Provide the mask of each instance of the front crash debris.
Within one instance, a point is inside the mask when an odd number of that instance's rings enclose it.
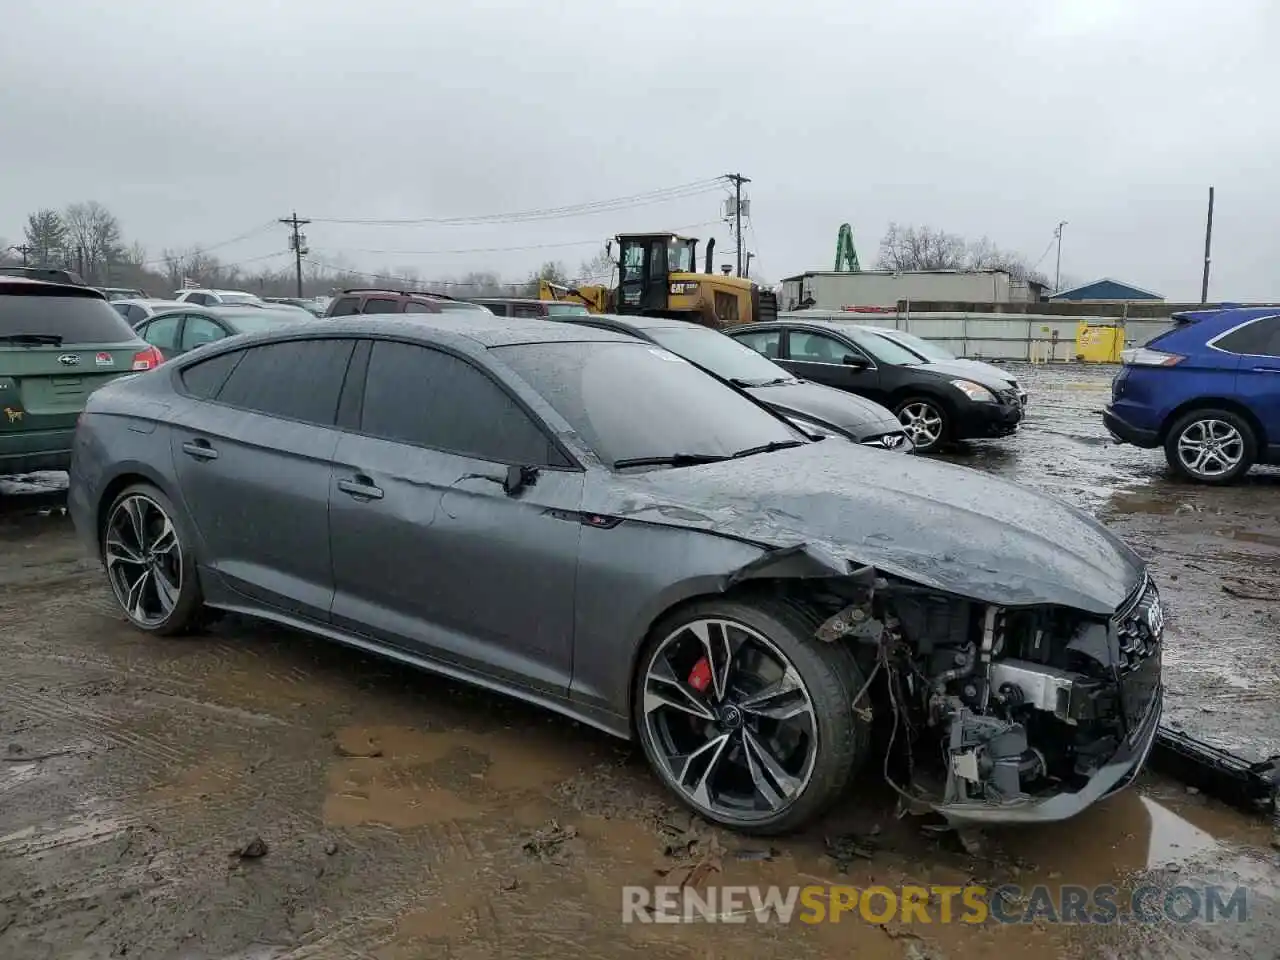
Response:
[[[932,808],[955,824],[1048,821],[1066,818],[1134,781],[1152,747],[1161,709],[1161,647],[1163,620],[1158,591],[1146,578],[1110,618],[1054,605],[1007,607],[954,596],[862,568],[849,578],[843,603],[831,613],[831,599],[815,635],[822,641],[852,644],[867,676],[882,674],[884,683],[876,691],[891,724],[884,761],[885,778],[915,808]]]

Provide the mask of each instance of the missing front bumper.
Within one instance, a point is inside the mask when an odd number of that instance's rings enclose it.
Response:
[[[1024,797],[1003,802],[962,802],[938,804],[933,808],[953,824],[1005,824],[1053,822],[1071,818],[1096,802],[1123,790],[1136,779],[1146,762],[1154,743],[1162,710],[1163,690],[1162,686],[1153,696],[1144,719],[1108,762],[1095,771],[1087,783],[1077,791],[1060,793],[1044,797]]]

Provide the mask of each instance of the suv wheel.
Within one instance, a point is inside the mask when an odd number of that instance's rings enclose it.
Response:
[[[1201,409],[1192,411],[1179,418],[1170,429],[1165,441],[1166,457],[1171,468],[1183,477],[1199,483],[1223,485],[1234,482],[1246,473],[1255,461],[1257,445],[1253,429],[1244,418],[1232,411],[1219,409]]]

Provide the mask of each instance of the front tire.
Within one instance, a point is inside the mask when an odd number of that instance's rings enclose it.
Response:
[[[949,414],[940,402],[930,397],[917,396],[907,398],[898,404],[894,412],[910,437],[918,453],[935,453],[950,437],[950,421]]]
[[[1250,469],[1257,456],[1257,441],[1253,430],[1247,420],[1231,410],[1206,408],[1189,412],[1178,419],[1170,429],[1165,441],[1166,458],[1171,468],[1179,475],[1194,482],[1212,485],[1225,485],[1235,482]]]
[[[843,791],[869,750],[871,721],[851,710],[852,700],[864,686],[863,677],[847,647],[815,640],[816,621],[795,608],[779,603],[747,603],[717,599],[701,601],[670,615],[657,625],[640,661],[632,700],[638,737],[653,770],[678,799],[708,819],[741,832],[768,835],[796,830],[827,808]]]
[[[193,549],[171,501],[157,488],[148,484],[134,484],[120,493],[109,507],[101,538],[103,563],[114,595],[122,611],[135,627],[149,633],[164,636],[182,634],[197,625],[203,604]]]

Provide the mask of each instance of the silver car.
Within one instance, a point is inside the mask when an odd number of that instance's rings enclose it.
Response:
[[[81,539],[102,563],[121,612],[140,630],[164,636],[195,629],[207,608],[251,614],[523,699],[640,743],[659,778],[702,816],[737,829],[771,834],[799,827],[842,796],[863,766],[955,821],[1057,820],[1132,782],[1152,744],[1161,709],[1161,605],[1141,559],[1106,530],[1056,499],[966,468],[806,436],[769,408],[658,345],[598,329],[485,315],[332,318],[224,340],[93,392],[76,432],[68,504]],[[872,741],[876,721],[893,735]]]

